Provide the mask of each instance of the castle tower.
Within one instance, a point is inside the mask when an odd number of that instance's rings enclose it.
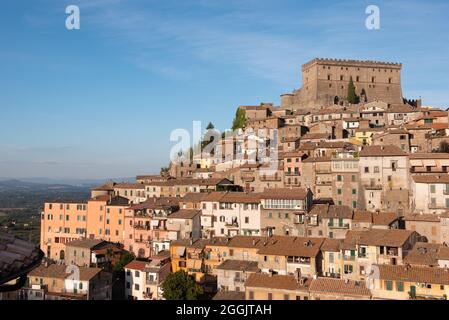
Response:
[[[281,95],[281,106],[287,108],[296,109],[312,109],[332,105],[336,102],[341,103],[347,100],[348,85],[351,77],[352,77],[356,90],[357,96],[364,96],[367,102],[378,100],[391,104],[402,104],[403,102],[401,83],[401,73],[402,65],[398,63],[394,63],[371,61],[348,60],[326,59],[315,59],[302,66],[302,87],[298,90],[294,92],[293,97]]]

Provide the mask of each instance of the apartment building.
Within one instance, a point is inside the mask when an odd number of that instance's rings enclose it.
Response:
[[[106,272],[99,268],[91,268],[61,265],[57,264],[52,264],[48,265],[42,265],[31,271],[28,275],[28,285],[22,289],[21,296],[26,300],[111,300],[112,294],[112,274]]]
[[[348,151],[337,151],[332,154],[331,164],[332,180],[334,188],[332,190],[332,198],[335,204],[349,206],[355,209],[357,208],[360,200],[359,189],[359,157],[358,152],[352,150]]]
[[[413,248],[414,244],[420,240],[419,234],[415,232],[407,230],[387,230],[373,229],[366,231],[349,231],[341,247],[342,249],[343,264],[341,276],[346,279],[359,280],[363,280],[371,271],[372,264],[381,264],[398,265],[403,264],[404,259]]]
[[[245,292],[245,283],[251,274],[259,272],[258,263],[254,261],[238,260],[229,259],[224,261],[214,269],[217,277],[217,287],[219,291],[228,291]]]
[[[140,261],[136,260],[132,261],[125,266],[125,295],[128,300],[163,300],[163,292],[162,285],[165,279],[170,272],[171,265],[169,256],[166,254],[160,254],[147,261]]]
[[[311,206],[313,195],[310,189],[300,188],[285,188],[283,189],[267,189],[260,195],[261,207],[260,220],[262,235],[268,236],[275,235],[305,236],[305,229],[304,224],[306,219],[305,216]]]
[[[250,275],[245,284],[246,289],[245,292],[245,300],[309,300],[309,294],[308,290],[312,279],[307,277],[300,277],[292,275],[282,275],[270,273],[254,273]]]
[[[308,215],[309,219],[309,222],[307,226],[307,235],[315,237],[323,237],[339,239],[344,239],[347,232],[350,228],[353,217],[353,210],[348,206],[321,204],[313,205]]]
[[[179,209],[179,203],[177,199],[167,198],[160,198],[156,199],[149,199],[142,203],[133,205],[126,209],[125,216],[125,229],[124,244],[125,248],[140,258],[147,258],[169,248],[171,240],[177,240],[179,236],[185,236],[185,233],[181,234],[180,230],[175,230],[179,225],[175,225],[173,230],[168,229],[168,218],[171,214]]]
[[[374,265],[379,275],[377,279],[372,280],[373,284],[373,296],[377,299],[386,299],[403,300],[414,299],[447,300],[449,292],[449,273],[447,269],[435,267],[426,267],[406,265]]]
[[[78,239],[65,244],[65,265],[74,265],[82,267],[89,267],[93,264],[100,266],[118,259],[123,252],[120,244],[113,243],[97,239]]]
[[[449,175],[439,175],[426,175],[412,176],[412,192],[413,196],[411,199],[411,207],[414,213],[424,213],[441,214],[447,212],[449,209]]]
[[[43,211],[41,215],[41,229],[40,246],[48,258],[58,261],[59,260],[63,261],[65,256],[65,244],[74,240],[82,238],[99,239],[112,242],[123,243],[124,239],[124,220],[125,210],[128,206],[128,199],[117,196],[113,197],[110,195],[102,195],[84,202],[77,203],[60,201],[45,203]]]
[[[282,237],[274,236],[267,241],[266,245],[259,249],[258,253],[259,259],[259,267],[264,273],[272,272],[283,275],[299,273],[306,276],[313,276],[321,273],[321,253],[320,249],[324,239],[320,238],[294,237],[286,236]]]
[[[409,192],[410,186],[409,171],[408,154],[395,145],[386,145],[384,146],[365,146],[360,153],[359,164],[359,169],[362,197],[359,209],[364,209],[370,211],[382,210],[387,211],[397,211],[402,215],[408,210],[409,204]]]
[[[241,234],[244,235],[259,235],[261,227],[260,222],[260,200],[258,194],[250,193],[224,192],[213,192],[203,199],[201,203],[202,207],[201,224],[204,238],[209,238],[217,236],[233,236]]]

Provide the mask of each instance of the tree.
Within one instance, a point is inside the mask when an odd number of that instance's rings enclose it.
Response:
[[[245,127],[246,121],[246,113],[244,109],[240,108],[238,108],[236,112],[235,119],[234,117],[232,128],[234,130]]]
[[[130,262],[134,260],[135,258],[134,254],[127,252],[122,255],[117,263],[113,266],[113,270],[117,272],[122,271],[123,271],[125,266]]]
[[[215,128],[212,122],[209,122],[208,127],[207,125],[206,130],[211,130]]]
[[[354,83],[352,77],[350,77],[350,81],[348,87],[348,95],[347,99],[349,103],[354,104],[358,104],[360,101],[359,97],[357,96]]]
[[[163,293],[163,297],[167,300],[196,300],[203,292],[202,288],[197,284],[192,276],[188,275],[189,274],[182,270],[177,272],[169,274],[166,278],[162,285]]]

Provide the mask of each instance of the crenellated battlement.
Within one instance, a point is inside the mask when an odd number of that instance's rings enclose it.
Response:
[[[302,70],[305,70],[316,64],[320,64],[320,65],[324,64],[332,66],[339,66],[364,67],[383,68],[387,68],[402,69],[402,63],[388,62],[377,61],[367,60],[359,60],[343,59],[321,58],[316,58],[306,63],[302,66]]]

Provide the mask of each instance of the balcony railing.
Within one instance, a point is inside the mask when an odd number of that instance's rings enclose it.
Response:
[[[356,257],[357,256],[350,256],[352,255],[347,256],[349,255],[344,255],[344,260],[347,261],[355,261]]]
[[[383,189],[382,185],[377,185],[372,184],[368,185],[364,185],[364,188],[367,190],[381,190]]]
[[[329,222],[328,226],[329,228],[336,229],[348,229],[349,227],[349,223],[341,224],[330,224]]]

